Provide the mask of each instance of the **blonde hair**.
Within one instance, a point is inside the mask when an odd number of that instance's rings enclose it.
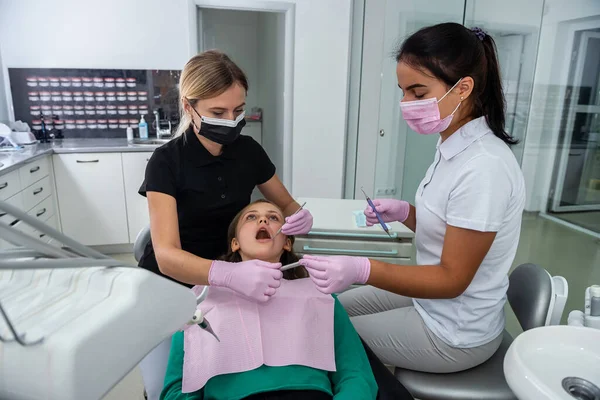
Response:
[[[198,100],[208,99],[218,96],[224,92],[234,84],[238,83],[248,92],[248,82],[245,73],[225,54],[217,50],[208,50],[193,57],[187,62],[182,71],[179,82],[180,104],[180,121],[175,136],[183,134],[188,128],[192,121],[190,115],[185,112],[184,103],[185,98],[193,108]]]

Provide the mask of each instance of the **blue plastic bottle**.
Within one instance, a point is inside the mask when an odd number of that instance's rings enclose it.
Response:
[[[148,139],[148,125],[144,118],[144,117],[142,114],[139,124],[139,135],[140,139]]]

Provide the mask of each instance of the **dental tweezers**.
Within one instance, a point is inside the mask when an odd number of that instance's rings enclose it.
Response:
[[[290,217],[295,215],[301,211],[306,204],[306,202],[304,202],[297,211],[293,213]],[[272,237],[274,238],[281,233],[283,226],[276,232],[276,234]]]
[[[298,267],[302,265],[300,261],[298,262],[292,263],[281,267],[280,271],[284,271]]]

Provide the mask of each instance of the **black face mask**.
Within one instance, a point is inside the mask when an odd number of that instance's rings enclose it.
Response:
[[[202,117],[193,107],[191,107],[201,120],[201,125],[199,130],[199,134],[216,143],[223,145],[227,145],[233,143],[240,135],[242,129],[246,124],[244,111],[234,120],[230,120]],[[191,123],[198,129],[194,122]]]

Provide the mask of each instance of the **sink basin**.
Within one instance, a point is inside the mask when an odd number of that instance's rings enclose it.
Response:
[[[136,145],[138,145],[159,146],[169,142],[172,139],[134,139],[131,143],[131,144]]]
[[[518,336],[511,345],[504,360],[504,372],[508,384],[516,396],[521,400],[600,400],[600,330],[585,327],[565,326],[549,326],[529,330]]]

